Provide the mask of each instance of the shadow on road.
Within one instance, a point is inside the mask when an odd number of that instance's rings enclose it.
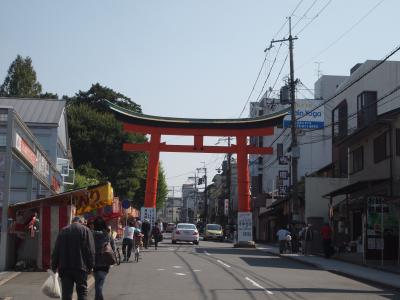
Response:
[[[253,267],[268,267],[273,268],[298,269],[313,270],[317,270],[317,269],[311,266],[295,262],[282,259],[275,256],[267,256],[263,255],[266,257],[240,257],[244,262]]]

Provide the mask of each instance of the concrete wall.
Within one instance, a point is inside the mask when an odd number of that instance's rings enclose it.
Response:
[[[305,177],[305,220],[312,218],[320,217],[324,218],[324,221],[328,222],[329,204],[329,199],[321,197],[324,195],[332,191],[340,188],[348,184],[348,179],[338,178],[316,177]],[[334,197],[335,202],[333,204],[337,203],[344,199],[343,197]]]

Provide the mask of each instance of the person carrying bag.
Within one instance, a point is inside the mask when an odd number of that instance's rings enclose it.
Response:
[[[116,258],[114,253],[115,249],[114,241],[112,237],[108,232],[107,226],[103,218],[98,216],[93,223],[94,227],[93,235],[94,237],[96,254],[95,257],[94,275],[95,281],[95,300],[102,300],[104,299],[102,291],[105,280],[110,268],[110,266],[116,263]]]

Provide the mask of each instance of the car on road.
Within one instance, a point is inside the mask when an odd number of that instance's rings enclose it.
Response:
[[[199,233],[196,226],[194,224],[188,223],[178,223],[176,227],[173,231],[171,236],[172,244],[176,244],[178,240],[179,241],[189,242],[193,242],[193,244],[198,245],[199,243]]]
[[[165,232],[168,233],[172,233],[176,226],[176,224],[174,223],[168,223],[165,228]]]
[[[204,235],[203,239],[204,241],[209,240],[215,240],[224,241],[224,236],[222,226],[218,224],[207,224],[205,227],[204,231]]]

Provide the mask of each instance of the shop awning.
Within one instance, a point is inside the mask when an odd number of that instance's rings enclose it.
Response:
[[[112,188],[110,182],[99,184],[94,186],[90,186],[86,188],[74,190],[58,194],[50,197],[37,199],[32,201],[18,203],[10,205],[10,208],[28,207],[34,207],[39,205],[43,203],[48,204],[71,204],[75,205],[77,215],[81,215],[92,210],[103,207],[108,205],[112,205],[114,197]]]
[[[323,195],[323,197],[334,197],[336,196],[349,194],[362,190],[371,188],[373,186],[380,184],[384,182],[389,182],[391,178],[387,178],[383,179],[365,180],[364,180],[353,183],[335,190],[334,190],[327,194]]]

